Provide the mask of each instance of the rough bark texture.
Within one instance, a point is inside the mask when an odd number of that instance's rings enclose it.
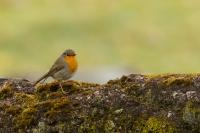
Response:
[[[25,80],[0,80],[0,132],[28,132],[32,133],[73,132],[115,132],[158,133],[170,133],[177,132],[184,133],[192,132],[196,133],[200,132],[200,75],[196,74],[187,75],[183,74],[148,75],[133,74],[128,76],[124,76],[120,79],[110,81],[106,84],[102,85],[78,82],[74,81],[63,81],[62,83],[63,92],[60,87],[60,83],[56,82],[40,85],[38,87],[34,88],[31,83]]]

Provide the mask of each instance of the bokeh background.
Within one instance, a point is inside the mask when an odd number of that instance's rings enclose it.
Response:
[[[79,70],[74,78],[78,80],[97,82],[103,82],[121,75],[131,73],[193,73],[200,72],[200,1],[196,0],[166,0],[168,1],[154,0],[147,1],[141,0],[50,0],[0,0],[0,77],[20,77],[27,78],[31,80],[35,80],[48,70],[56,58],[67,48],[71,48],[77,51],[79,63]]]

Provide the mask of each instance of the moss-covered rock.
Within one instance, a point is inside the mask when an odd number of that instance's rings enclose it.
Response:
[[[13,90],[11,89],[13,89],[11,85],[12,84],[7,83],[9,82],[4,82],[6,83],[2,86],[1,85],[0,92],[0,99],[2,100],[8,97],[13,95]]]
[[[83,133],[88,132],[123,132],[148,133],[152,132],[161,133],[170,132],[168,133],[181,132],[192,132],[196,133],[200,131],[200,75],[196,74],[174,74],[152,75],[145,75],[133,74],[114,80],[110,80],[107,84],[101,85],[90,83],[86,83],[74,81],[64,81],[60,82],[56,81],[48,84],[42,84],[36,87],[33,86],[29,81],[16,79],[8,80],[3,80],[0,87],[0,132],[28,132],[32,133],[71,132],[79,132]]]

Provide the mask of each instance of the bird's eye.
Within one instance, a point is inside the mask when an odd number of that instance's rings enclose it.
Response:
[[[68,54],[65,52],[62,54],[65,56]]]

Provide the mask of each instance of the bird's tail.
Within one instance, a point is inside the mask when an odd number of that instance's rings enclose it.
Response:
[[[49,76],[49,72],[45,74],[40,78],[36,81],[35,80],[34,86],[38,84],[39,82],[48,78]]]

